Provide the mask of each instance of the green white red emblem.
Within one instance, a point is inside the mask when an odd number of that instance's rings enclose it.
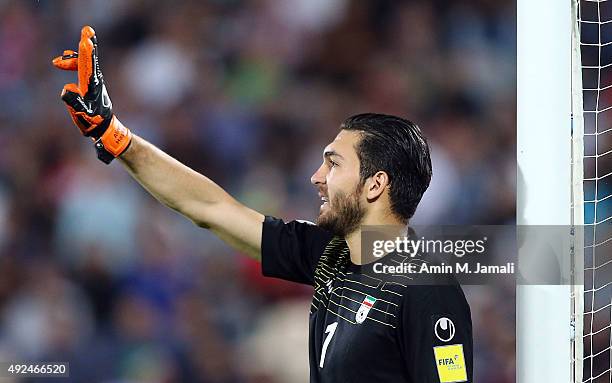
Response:
[[[367,295],[366,296],[362,302],[356,314],[355,319],[356,323],[358,324],[362,324],[365,320],[366,319],[369,312],[374,305],[377,299],[371,296]]]

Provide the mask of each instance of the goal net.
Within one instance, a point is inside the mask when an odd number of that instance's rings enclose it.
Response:
[[[578,383],[586,382],[595,383],[612,382],[612,158],[612,1],[602,0],[572,0],[573,31],[572,52],[572,224],[582,234],[576,238],[573,250],[575,279],[585,283],[576,283],[572,290],[572,323],[574,330],[572,342],[572,363],[573,382]]]

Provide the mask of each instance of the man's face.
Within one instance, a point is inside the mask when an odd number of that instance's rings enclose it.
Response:
[[[361,200],[363,186],[360,182],[359,169],[359,161],[355,148],[360,139],[360,134],[353,131],[342,130],[336,137],[333,142],[326,146],[323,155],[323,163],[311,177],[311,181],[318,189],[322,202],[317,222],[319,226],[339,236],[345,236],[358,228],[365,214],[365,209]]]

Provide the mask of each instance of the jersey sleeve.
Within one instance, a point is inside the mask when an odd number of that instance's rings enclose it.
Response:
[[[473,372],[473,348],[471,315],[469,306],[461,288],[457,285],[447,285],[443,286],[407,286],[411,292],[404,295],[401,305],[398,332],[400,348],[406,367],[406,372],[413,382],[432,383],[472,382]]]
[[[262,272],[264,276],[279,278],[294,282],[313,285],[316,265],[326,246],[332,238],[332,234],[311,223],[300,221],[292,221],[288,223],[274,217],[266,216],[263,225],[261,251]]]

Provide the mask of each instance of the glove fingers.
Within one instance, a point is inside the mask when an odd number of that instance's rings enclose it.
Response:
[[[78,83],[66,84],[62,90],[61,97],[65,104],[73,121],[84,135],[97,139],[101,137],[109,127],[112,116],[112,105],[104,87],[103,77],[99,67],[95,32],[89,25],[82,28],[78,51],[78,53],[70,50],[64,51],[63,55],[55,58],[52,64],[61,69],[77,71]]]
[[[104,122],[104,118],[100,114],[95,114],[88,102],[79,94],[80,90],[76,84],[72,83],[64,86],[61,97],[65,103],[73,121],[85,136],[94,136],[97,138],[102,134],[105,127]],[[102,133],[98,132],[102,129]]]
[[[65,50],[61,56],[54,58],[52,62],[54,66],[60,69],[65,70],[76,71],[78,68],[78,53],[71,50]]]
[[[94,86],[99,84],[99,80],[97,76],[97,52],[95,52],[95,47],[94,43],[95,39],[95,31],[90,26],[83,26],[81,33],[81,39],[79,43],[78,62],[78,86],[81,94],[83,95],[87,93],[90,86]]]
[[[88,130],[90,130],[90,125],[84,117],[82,112],[76,112],[73,108],[68,105],[66,105],[67,108],[71,118],[73,122],[79,129],[83,135],[87,134]]]
[[[75,110],[85,112],[89,109],[85,103],[80,93],[80,90],[76,84],[71,83],[65,85],[62,90],[61,95],[62,100],[68,105],[74,108]]]
[[[84,135],[90,135],[104,121],[102,117],[98,115],[92,115],[93,112],[88,104],[84,101],[83,97],[79,94],[79,90],[76,84],[66,84],[63,89],[61,98],[65,103],[71,117],[76,126],[79,128]]]

